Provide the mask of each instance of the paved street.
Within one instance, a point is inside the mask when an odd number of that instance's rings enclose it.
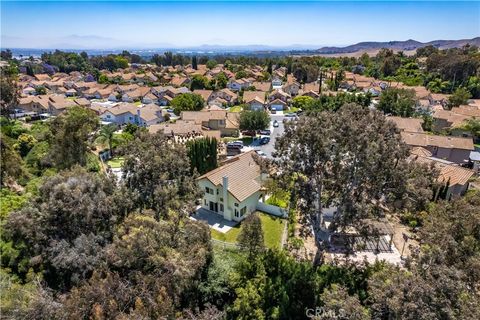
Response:
[[[264,145],[253,145],[252,143],[252,147],[256,150],[260,150],[264,152],[267,156],[267,157],[271,158],[274,150],[275,142],[277,137],[282,135],[284,131],[284,122],[283,124],[284,115],[271,114],[271,118],[270,129],[271,130],[270,141],[268,144]],[[273,126],[273,120],[277,120],[279,124],[279,127],[275,128]]]

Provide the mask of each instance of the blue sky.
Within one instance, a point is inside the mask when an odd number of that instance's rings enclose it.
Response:
[[[201,1],[187,2],[145,2],[113,1],[103,2],[1,1],[1,47],[46,48],[98,48],[131,47],[151,48],[169,46],[182,47],[206,44],[235,45],[258,44],[262,45],[285,46],[296,44],[317,46],[332,45],[346,45],[362,41],[384,41],[413,39],[421,41],[468,38],[480,36],[480,2],[406,2],[372,1],[368,2],[286,1],[245,1],[241,2],[225,1],[205,2]]]

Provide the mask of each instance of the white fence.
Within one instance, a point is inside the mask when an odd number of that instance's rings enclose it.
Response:
[[[286,209],[281,208],[277,206],[266,204],[262,202],[258,202],[256,206],[256,209],[260,211],[265,212],[272,215],[284,218],[288,217],[288,213]]]

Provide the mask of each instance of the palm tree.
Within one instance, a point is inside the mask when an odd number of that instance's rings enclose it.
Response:
[[[103,144],[103,143],[107,143],[111,155],[113,154],[112,145],[112,144],[115,140],[115,134],[114,134],[117,129],[117,126],[113,124],[108,124],[110,125],[102,126],[99,132],[99,137],[98,135],[97,141]]]

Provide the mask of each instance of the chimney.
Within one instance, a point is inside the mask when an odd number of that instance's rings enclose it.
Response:
[[[228,176],[223,176],[222,181],[223,188],[222,192],[224,211],[224,218],[228,220],[232,220],[232,218],[233,218],[229,208],[228,197]]]

